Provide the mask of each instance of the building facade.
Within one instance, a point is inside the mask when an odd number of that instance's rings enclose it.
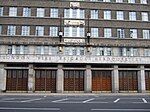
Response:
[[[82,92],[89,93],[114,92],[112,93],[125,92],[150,92],[150,0],[14,0],[0,0],[0,92],[39,92],[62,93],[78,93]]]

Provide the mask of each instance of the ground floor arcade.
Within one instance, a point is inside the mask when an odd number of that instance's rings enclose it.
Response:
[[[46,65],[38,64],[22,64],[9,64],[0,64],[0,90],[3,92],[40,92],[61,93],[77,93],[82,92],[89,93],[114,92],[112,93],[123,92],[149,92],[150,90],[150,69],[148,66],[140,65],[131,65],[133,66],[127,65],[98,65],[91,64],[91,65],[69,64],[70,65],[64,64],[50,64]]]

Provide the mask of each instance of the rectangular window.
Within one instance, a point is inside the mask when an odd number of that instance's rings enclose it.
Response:
[[[104,11],[104,19],[106,19],[110,20],[111,18],[111,11]]]
[[[59,48],[50,46],[50,54],[52,55],[56,55],[58,51],[58,49]]]
[[[70,33],[69,27],[64,27],[64,35],[65,37],[69,37],[70,35],[69,31]]]
[[[10,7],[9,10],[9,16],[17,16],[17,8],[15,7]]]
[[[91,10],[91,19],[98,19],[98,10]]]
[[[147,4],[147,0],[141,0],[141,4]]]
[[[84,28],[80,28],[79,31],[80,29],[80,37],[84,37],[85,33]]]
[[[44,46],[44,54],[49,54],[49,46]]]
[[[52,36],[57,37],[58,35],[58,27],[50,27],[50,36]]]
[[[144,56],[150,56],[150,49],[144,49]]]
[[[117,3],[123,3],[123,0],[116,0]]]
[[[58,18],[58,9],[56,8],[51,8],[50,11],[51,15],[50,13],[51,17],[56,18]]]
[[[44,27],[42,26],[36,26],[36,30],[35,35],[38,36],[43,36],[44,34]]]
[[[0,16],[3,16],[3,7],[0,7]]]
[[[112,37],[112,33],[110,28],[104,28],[104,36],[105,38],[109,38]]]
[[[143,38],[146,39],[150,39],[150,31],[148,30],[143,30]]]
[[[45,16],[45,12],[44,8],[37,8],[37,17],[44,17]]]
[[[74,37],[77,37],[77,27],[72,27],[72,35],[70,36]]]
[[[135,3],[135,0],[128,0],[128,3]]]
[[[20,54],[20,46],[16,46],[16,49],[15,52],[16,50],[15,54]]]
[[[84,33],[84,28],[76,27],[64,27],[64,36],[67,37],[84,37],[85,31]]]
[[[120,55],[123,56],[139,56],[139,52],[137,48],[120,48]]]
[[[124,15],[123,11],[117,11],[117,20],[124,20]]]
[[[64,9],[64,17],[67,18],[75,18],[84,19],[85,13],[85,11],[81,9]]]
[[[130,29],[130,38],[137,38],[137,29]]]
[[[110,2],[110,0],[103,0],[103,2]]]
[[[16,26],[8,26],[7,33],[7,35],[15,35],[16,33]]]
[[[7,50],[8,54],[12,54],[12,46],[8,46],[8,52]]]
[[[70,9],[64,9],[64,18],[70,18]]]
[[[117,37],[120,38],[125,38],[124,29],[117,29]]]
[[[136,12],[129,12],[129,20],[131,20],[135,21],[136,19]]]
[[[22,26],[22,31],[21,35],[24,36],[29,36],[30,34],[30,26]]]
[[[91,28],[91,37],[98,37],[98,28]]]
[[[23,54],[28,54],[29,52],[29,47],[27,46],[23,46]]]
[[[142,14],[142,21],[148,21],[148,13],[146,12],[142,12],[141,16]]]
[[[36,52],[34,53],[38,54],[42,54],[42,50],[41,46],[36,46]]]
[[[2,26],[0,24],[0,36],[2,33]]]
[[[23,8],[23,17],[30,17],[31,15],[31,9],[27,7],[25,8]]]

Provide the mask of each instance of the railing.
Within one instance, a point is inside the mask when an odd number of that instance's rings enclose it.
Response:
[[[107,63],[112,64],[150,64],[150,57],[123,57],[107,56],[94,56],[90,55],[76,56],[60,55],[13,55],[9,54],[5,55],[6,54],[2,54],[1,56],[0,54],[0,62],[14,62],[31,63],[96,63],[103,64]]]

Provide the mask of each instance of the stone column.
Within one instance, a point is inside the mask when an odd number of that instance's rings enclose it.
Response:
[[[114,93],[118,93],[119,91],[119,78],[118,65],[114,65],[114,67],[112,73],[112,92]]]
[[[34,69],[33,64],[29,64],[28,78],[28,92],[34,92],[35,90],[35,73]]]
[[[56,92],[59,93],[63,93],[64,89],[64,76],[63,65],[59,64],[58,67],[56,79]]]
[[[140,93],[144,93],[146,90],[145,78],[145,74],[144,65],[141,65],[140,67],[140,71],[138,71],[138,92]]]
[[[4,64],[0,64],[0,92],[5,92],[6,90],[6,70],[4,69],[5,65]]]
[[[92,91],[92,76],[91,65],[86,65],[86,69],[84,77],[84,91],[87,93],[91,93]]]

